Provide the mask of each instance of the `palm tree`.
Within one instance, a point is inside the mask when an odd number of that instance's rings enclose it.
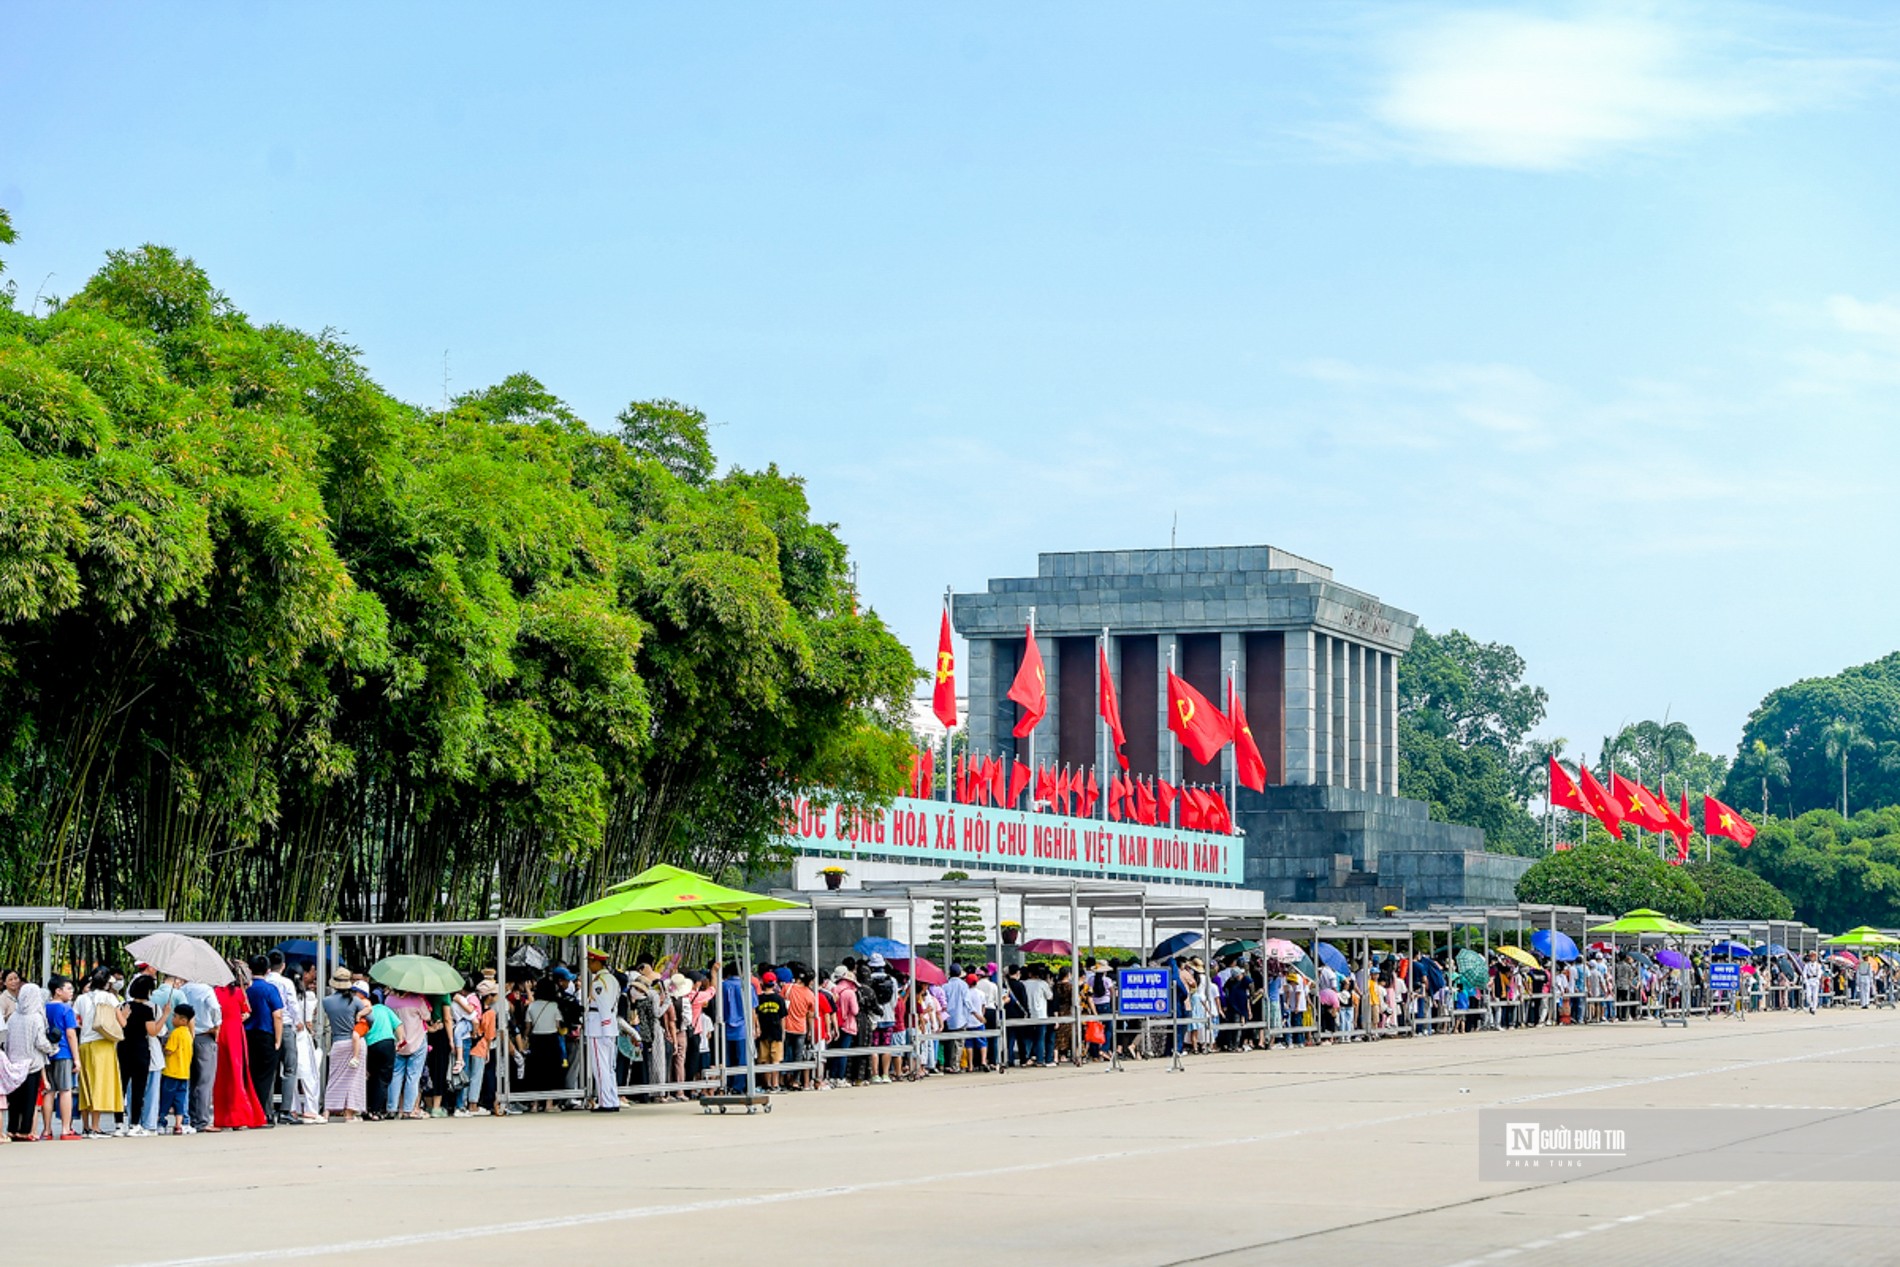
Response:
[[[1857,750],[1872,750],[1874,746],[1857,723],[1837,719],[1823,731],[1821,737],[1826,755],[1830,760],[1839,759],[1841,771],[1841,812],[1843,819],[1848,818],[1848,764],[1850,755]]]
[[[1769,816],[1769,783],[1786,784],[1790,766],[1780,750],[1770,746],[1760,739],[1756,739],[1750,748],[1739,755],[1737,761],[1738,772],[1745,772],[1743,777],[1760,779],[1762,799],[1762,813],[1765,818]]]

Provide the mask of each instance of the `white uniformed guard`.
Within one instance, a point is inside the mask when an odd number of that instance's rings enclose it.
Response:
[[[588,1002],[584,1027],[596,1097],[595,1111],[617,1111],[620,1105],[617,1083],[617,1055],[621,985],[610,968],[604,951],[592,949],[588,951],[589,983]]]
[[[1810,951],[1802,968],[1802,978],[1805,1007],[1811,1014],[1817,1012],[1823,973],[1823,969],[1814,952]]]

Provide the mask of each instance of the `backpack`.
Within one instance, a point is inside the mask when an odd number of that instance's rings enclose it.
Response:
[[[887,975],[880,974],[873,977],[871,982],[872,988],[880,1007],[889,1005],[896,998],[896,989],[894,981]]]
[[[560,1013],[561,1024],[564,1029],[572,1028],[579,1025],[583,1014],[583,1010],[577,998],[567,991],[561,991],[554,1000]]]
[[[866,1026],[875,1027],[882,1015],[882,1005],[873,986],[866,983],[857,983],[855,987],[858,993],[860,1034],[864,1032]]]

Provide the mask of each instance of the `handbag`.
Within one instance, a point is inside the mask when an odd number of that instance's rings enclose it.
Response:
[[[1084,1041],[1088,1043],[1100,1045],[1106,1041],[1105,1028],[1101,1022],[1092,1021],[1085,1023],[1083,1031]]]
[[[102,1037],[116,1042],[124,1040],[125,1034],[117,1013],[116,1005],[100,999],[95,1006],[92,1023],[93,1030]]]

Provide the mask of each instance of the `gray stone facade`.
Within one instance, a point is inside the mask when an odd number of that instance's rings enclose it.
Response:
[[[1432,902],[1504,902],[1529,860],[1485,853],[1481,830],[1431,822],[1424,804],[1398,797],[1398,659],[1410,647],[1418,617],[1335,581],[1331,569],[1272,546],[1041,554],[1036,576],[992,579],[984,592],[953,595],[952,622],[969,644],[965,663],[970,751],[1050,764],[1096,765],[1104,759],[1096,711],[1096,649],[1104,635],[1135,772],[1177,781],[1228,784],[1233,773],[1231,745],[1209,768],[1195,769],[1168,728],[1165,679],[1170,667],[1224,709],[1231,681],[1268,767],[1269,785],[1263,795],[1242,790],[1234,806],[1237,826],[1246,834],[1246,882],[1273,903],[1357,903],[1421,908]],[[1019,708],[1006,698],[1032,617],[1047,679],[1049,708],[1032,738],[1012,739]]]

